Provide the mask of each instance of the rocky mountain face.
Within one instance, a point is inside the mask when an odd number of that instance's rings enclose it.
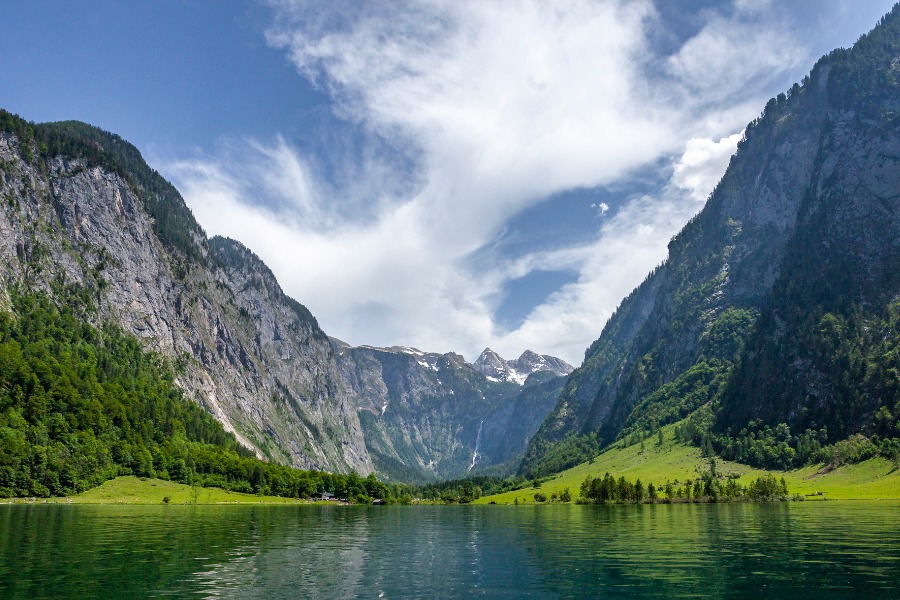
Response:
[[[518,359],[510,361],[505,360],[490,348],[486,348],[472,366],[491,381],[511,382],[523,385],[531,374],[538,372],[549,372],[557,376],[565,376],[571,373],[575,368],[564,361],[555,357],[544,355],[539,355],[527,349]]]
[[[9,309],[9,294],[18,289],[40,289],[61,303],[78,294],[92,307],[94,322],[113,321],[169,361],[187,395],[210,411],[239,441],[262,458],[301,468],[371,473],[407,482],[453,477],[511,462],[522,454],[529,439],[552,406],[562,380],[554,376],[572,370],[560,360],[527,352],[517,361],[500,361],[502,372],[491,381],[458,355],[426,353],[410,348],[352,348],[326,336],[306,307],[285,295],[268,266],[236,240],[205,236],[176,190],[145,164],[138,151],[119,137],[78,122],[32,125],[0,110],[0,259],[0,307]]]
[[[368,450],[380,475],[398,481],[424,481],[442,478],[456,478],[506,464],[520,457],[528,441],[554,403],[563,379],[546,370],[534,375],[525,389],[517,383],[488,378],[456,353],[437,354],[406,347],[378,348],[368,346],[354,347],[333,339],[343,383],[356,400]]]
[[[669,243],[669,259],[624,300],[586,354],[584,363],[570,376],[558,401],[531,442],[521,469],[528,473],[548,472],[568,466],[630,431],[675,421],[707,406],[716,431],[735,433],[752,422],[774,425],[784,423],[795,431],[818,430],[830,442],[856,432],[871,432],[875,412],[900,400],[900,385],[897,380],[898,298],[900,291],[900,90],[900,8],[895,8],[879,26],[849,50],[839,50],[820,60],[805,81],[769,102],[762,116],[750,124],[725,174],[701,212]]]
[[[370,473],[373,469],[355,406],[343,388],[330,343],[307,310],[284,294],[269,269],[237,242],[216,238],[208,240],[175,190],[144,163],[136,149],[114,135],[74,122],[33,126],[4,112],[0,117],[0,296],[8,307],[9,293],[18,287],[44,290],[62,302],[68,294],[80,294],[95,306],[95,320],[115,322],[172,363],[180,386],[259,456],[297,467]]]

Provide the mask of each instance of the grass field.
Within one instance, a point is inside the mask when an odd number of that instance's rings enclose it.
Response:
[[[123,476],[106,482],[102,485],[70,498],[35,499],[39,503],[116,504],[164,504],[164,498],[169,498],[168,504],[184,505],[189,504],[309,504],[310,502],[294,499],[270,496],[260,496],[227,491],[217,488],[194,487],[178,483],[156,479]],[[12,502],[31,502],[31,499],[16,499]]]
[[[663,428],[664,440],[662,446],[658,446],[656,438],[646,439],[643,451],[639,443],[623,448],[618,445],[598,456],[591,462],[586,462],[564,471],[535,489],[531,487],[477,499],[476,503],[513,504],[517,498],[519,503],[533,503],[534,492],[542,492],[549,498],[552,493],[559,493],[568,487],[573,499],[578,497],[581,484],[589,474],[593,477],[602,476],[607,472],[616,477],[622,476],[631,481],[641,479],[645,486],[651,482],[658,487],[666,483],[691,479],[708,469],[708,460],[701,457],[698,448],[683,445],[674,441],[674,424]],[[717,460],[718,473],[740,475],[739,482],[746,485],[753,479],[770,472],[785,479],[790,493],[811,494],[821,491],[823,495],[815,499],[900,499],[900,472],[886,459],[876,458],[858,464],[845,466],[825,474],[818,474],[821,465],[785,472],[760,470],[741,464]]]

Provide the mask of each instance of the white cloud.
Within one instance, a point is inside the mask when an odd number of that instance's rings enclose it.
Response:
[[[672,183],[679,188],[689,191],[694,199],[698,201],[705,201],[713,190],[724,173],[730,159],[735,152],[743,133],[741,132],[722,138],[717,142],[709,139],[695,138],[688,140],[684,154],[675,164],[672,179]]]
[[[753,26],[762,15],[774,14],[768,2],[747,2],[737,1],[733,17],[714,16],[698,34],[689,40],[666,61],[668,69],[690,93],[690,100],[704,102],[713,105],[742,96],[746,99],[746,92],[771,81],[806,60],[807,52],[793,41],[794,36],[785,23],[770,22],[763,28]]]
[[[606,202],[601,202],[597,204],[592,204],[591,207],[597,209],[598,215],[603,216],[609,211],[610,207]]]
[[[673,172],[673,177],[657,194],[633,197],[603,224],[596,240],[590,244],[565,250],[527,256],[507,268],[497,279],[511,279],[536,269],[567,268],[577,270],[581,275],[578,281],[564,287],[535,309],[521,327],[494,340],[491,347],[502,354],[512,355],[517,348],[541,346],[544,352],[554,353],[575,364],[580,362],[584,348],[597,337],[597,333],[622,299],[665,257],[668,241],[703,206],[696,201],[700,188],[686,186]],[[694,172],[712,175],[718,168],[718,176],[696,184],[709,192],[724,172],[727,155],[723,164],[722,156],[733,139],[735,145],[740,134],[719,141],[691,139],[674,165],[675,169],[689,164]],[[582,346],[576,348],[570,340],[586,340]]]
[[[733,134],[758,113],[768,93],[746,90],[747,82],[783,73],[761,48],[772,44],[793,51],[781,28],[738,8],[733,19],[713,14],[705,28],[670,58],[655,55],[647,36],[658,20],[651,1],[498,2],[324,3],[285,0],[272,3],[278,20],[267,36],[270,44],[285,51],[297,69],[331,95],[338,115],[407,154],[416,165],[420,186],[399,198],[384,190],[385,167],[376,158],[351,186],[332,190],[316,175],[315,160],[285,142],[232,144],[225,151],[167,165],[199,220],[210,232],[241,239],[272,267],[286,291],[311,308],[327,332],[353,343],[414,346],[435,351],[456,350],[472,358],[486,345],[513,357],[527,347],[577,363],[616,305],[665,255],[666,242],[699,207],[693,197],[709,193],[733,149]],[[656,195],[633,198],[614,212],[604,202],[596,207],[604,219],[593,244],[519,257],[479,273],[466,267],[466,257],[492,240],[507,220],[526,207],[559,191],[616,183],[636,169],[677,154],[673,180]],[[491,316],[504,283],[535,269],[577,269],[579,280],[555,293],[514,332],[502,332]],[[374,200],[364,219],[348,217],[345,207],[359,202],[353,196],[365,188]],[[738,44],[731,48],[717,29],[724,27]]]

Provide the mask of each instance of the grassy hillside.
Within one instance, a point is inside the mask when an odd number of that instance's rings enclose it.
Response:
[[[623,447],[619,443],[594,459],[564,471],[536,488],[530,487],[478,499],[475,503],[512,504],[517,498],[519,503],[533,503],[534,492],[542,492],[548,497],[554,493],[560,493],[568,487],[574,499],[578,497],[580,486],[587,476],[602,476],[607,472],[617,477],[623,476],[630,481],[640,479],[645,485],[652,482],[659,487],[669,481],[693,479],[708,468],[708,460],[701,457],[699,448],[677,443],[673,437],[676,424],[663,427],[663,445],[659,446],[656,438],[645,439],[643,450],[640,443]],[[891,462],[883,458],[874,458],[858,464],[844,466],[825,474],[817,474],[823,465],[812,466],[790,471],[764,471],[737,463],[721,460],[717,460],[717,472],[724,474],[738,474],[740,483],[748,485],[750,481],[769,472],[785,479],[790,493],[811,494],[821,491],[825,499],[900,499],[900,469],[895,469]]]

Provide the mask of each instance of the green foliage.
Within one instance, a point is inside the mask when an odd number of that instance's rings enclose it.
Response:
[[[633,410],[620,437],[629,435],[636,431],[651,431],[659,426],[680,421],[700,407],[714,399],[727,381],[728,370],[726,365],[715,360],[711,362],[702,361],[694,365],[675,380],[661,386],[654,392],[645,397]]]
[[[658,495],[658,490],[651,481],[645,489],[640,479],[632,483],[621,476],[617,479],[607,472],[603,477],[586,477],[581,486],[581,502],[604,503],[654,503],[659,501],[674,502],[710,502],[744,500],[762,501],[787,500],[789,496],[786,483],[783,477],[779,481],[771,474],[759,477],[746,487],[741,485],[733,478],[725,478],[716,474],[714,464],[711,462],[711,469],[697,478],[680,483],[667,481],[663,488],[666,498],[662,501]]]
[[[799,430],[827,430],[829,442],[835,442],[855,433],[878,433],[895,436],[900,434],[886,417],[900,398],[900,301],[894,299],[881,314],[853,304],[831,312],[816,308],[815,292],[810,287],[806,300],[798,300],[799,304],[815,307],[803,312],[785,304],[778,315],[766,318],[760,330],[760,339],[755,343],[756,351],[744,359],[723,393],[723,403],[717,419],[717,429],[722,433],[729,428],[736,430],[754,419],[773,424],[784,422]],[[776,332],[787,321],[793,334],[781,340]],[[818,401],[807,393],[814,383],[820,397]],[[881,413],[880,420],[872,417]]]
[[[607,472],[604,476],[595,478],[588,476],[581,485],[580,496],[583,500],[604,503],[616,502],[625,503],[642,503],[645,497],[644,488],[639,479],[634,483],[628,481],[622,476],[617,480]]]
[[[731,307],[723,311],[707,328],[700,337],[696,362],[675,379],[660,386],[646,396],[633,408],[619,437],[625,437],[637,431],[647,431],[651,433],[660,426],[680,421],[702,406],[716,401],[729,379],[732,366],[754,328],[758,314],[756,310]]]
[[[394,491],[373,477],[362,479],[357,474],[342,475],[299,470],[262,462],[237,443],[208,412],[186,399],[174,384],[171,373],[159,358],[144,352],[136,340],[111,325],[96,330],[82,319],[84,309],[74,300],[58,309],[44,293],[23,293],[13,290],[11,296],[16,317],[0,312],[0,497],[23,496],[58,496],[78,493],[119,475],[153,476],[184,483],[220,487],[228,490],[298,498],[326,491],[343,498],[367,497],[391,499]]]
[[[900,462],[900,424],[888,407],[883,407],[876,415],[877,430],[881,433],[868,437],[857,434],[831,444],[827,444],[828,436],[827,429],[814,430],[808,429],[799,434],[792,434],[790,427],[785,423],[780,423],[774,427],[757,420],[751,422],[736,435],[715,433],[712,429],[712,410],[700,411],[675,429],[675,440],[700,447],[705,457],[717,454],[723,458],[761,468],[787,470],[824,462],[830,469],[847,464],[856,464],[877,456],[882,456],[896,463]],[[893,410],[900,413],[900,401]]]
[[[759,313],[754,309],[729,307],[716,318],[701,336],[699,344],[699,359],[714,362],[719,361],[726,362],[733,362],[741,351],[749,335],[754,329]]]
[[[878,164],[895,140],[900,115],[896,114],[900,75],[895,59],[900,52],[900,4],[850,50],[838,50],[821,59],[807,79],[768,102],[762,115],[749,124],[732,163],[705,206],[669,243],[669,259],[624,300],[586,354],[585,363],[569,380],[557,408],[532,441],[524,463],[528,473],[548,473],[570,463],[553,455],[553,443],[596,430],[602,448],[616,440],[635,443],[661,424],[673,422],[708,404],[714,411],[715,423],[694,424],[696,431],[687,435],[707,456],[717,452],[759,466],[787,468],[820,458],[830,462],[841,456],[898,455],[895,405],[900,398],[900,268],[896,205],[891,192],[880,193],[868,185],[862,164]],[[753,219],[739,223],[740,214],[727,205],[769,186],[774,190],[801,189],[795,223],[789,223],[785,245]],[[805,156],[804,168],[787,167],[776,179],[768,179],[777,150],[800,139],[819,139],[819,147]],[[776,273],[773,289],[749,284]],[[859,434],[867,440],[839,447],[833,445]],[[708,317],[722,310],[717,320],[704,330]]]
[[[519,473],[527,478],[541,477],[559,472],[588,460],[599,452],[600,446],[596,433],[592,433],[585,435],[570,434],[556,443],[545,440],[534,440],[520,467]]]
[[[784,477],[778,480],[771,473],[763,477],[759,477],[748,486],[746,493],[751,499],[760,500],[787,499],[789,494]]]
[[[515,489],[521,489],[529,483],[522,478],[506,480],[494,477],[484,476],[474,476],[468,478],[436,482],[430,483],[414,488],[414,493],[420,498],[448,503],[469,503],[485,495],[491,495]]]

